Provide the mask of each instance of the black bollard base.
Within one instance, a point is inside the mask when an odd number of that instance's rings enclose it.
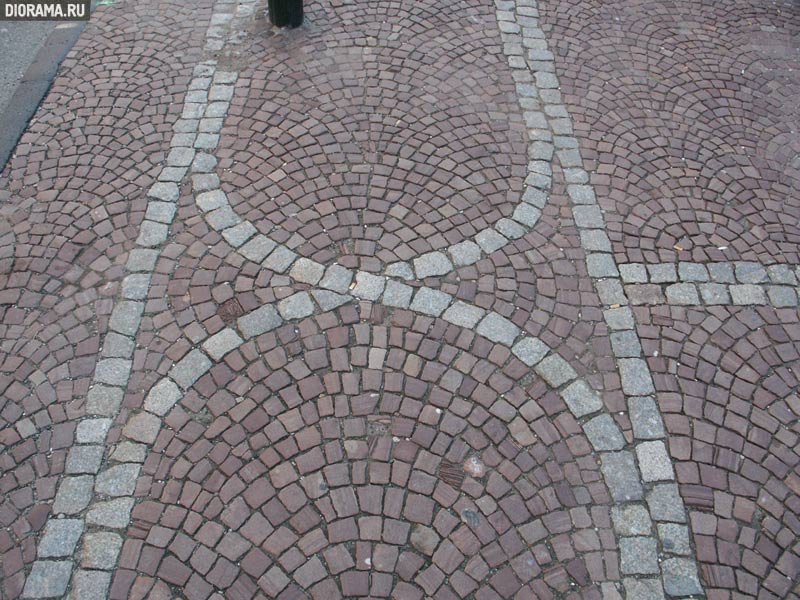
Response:
[[[303,21],[303,7],[302,0],[268,0],[268,7],[269,17],[272,24],[279,27],[289,26],[293,28],[300,26]]]

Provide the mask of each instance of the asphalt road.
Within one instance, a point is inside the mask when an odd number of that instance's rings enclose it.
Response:
[[[0,78],[0,114],[4,113],[23,76],[54,26],[54,22],[0,22]]]

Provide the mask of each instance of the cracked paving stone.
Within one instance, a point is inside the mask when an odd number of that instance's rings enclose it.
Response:
[[[356,283],[351,292],[356,297],[363,300],[377,301],[383,292],[386,282],[383,277],[360,271],[356,273],[355,279]]]

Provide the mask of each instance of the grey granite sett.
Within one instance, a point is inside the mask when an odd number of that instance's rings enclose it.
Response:
[[[593,187],[588,185],[577,185],[573,184],[571,185],[567,185],[567,191],[569,196],[573,203],[578,204],[595,204],[597,201]]]
[[[777,308],[794,307],[798,306],[798,299],[796,291],[793,287],[785,286],[770,286],[767,290],[767,294],[772,305]]]
[[[612,351],[617,358],[641,357],[642,353],[642,349],[637,334],[630,329],[625,331],[614,332],[610,335],[612,346]]]
[[[102,385],[96,385],[87,392],[87,401],[86,410],[88,415],[116,416],[119,407],[124,393],[122,389],[118,387],[110,387]]]
[[[196,133],[199,121],[198,119],[181,119],[183,118],[177,120],[173,126],[173,131],[177,134],[187,134]]]
[[[138,273],[134,273],[125,277],[122,282],[122,293],[123,297],[129,300],[143,300],[147,298],[151,278],[150,274]]]
[[[199,132],[204,133],[209,133],[216,134],[220,132],[223,126],[224,119],[220,118],[204,118],[200,120],[199,128]]]
[[[532,228],[538,221],[541,216],[541,211],[537,208],[529,204],[521,203],[515,209],[512,216],[514,220],[530,228]]]
[[[389,265],[386,269],[386,275],[390,277],[398,277],[405,280],[410,280],[414,279],[414,273],[409,263],[405,262],[396,262]]]
[[[646,265],[650,275],[650,283],[672,283],[677,281],[677,273],[675,264],[671,263],[661,263],[657,264]]]
[[[277,273],[281,273],[286,272],[296,259],[297,259],[298,255],[284,246],[279,244],[267,257],[262,263],[264,267]]]
[[[211,228],[217,231],[221,231],[225,229],[233,226],[241,222],[241,218],[235,213],[231,207],[226,205],[216,209],[206,214],[205,218]]]
[[[476,242],[486,254],[490,254],[504,247],[508,243],[508,239],[492,228],[481,230],[475,237]]]
[[[701,297],[705,305],[725,305],[731,302],[728,290],[728,286],[718,283],[708,283],[699,285]]]
[[[579,418],[598,411],[604,407],[601,397],[583,380],[577,380],[568,386],[561,392],[561,396],[574,416]]]
[[[184,147],[189,148],[193,147],[197,136],[196,132],[190,132],[188,133],[175,133],[170,143],[171,147]]]
[[[611,330],[619,330],[634,329],[634,322],[632,310],[624,305],[620,307],[607,309],[603,311],[604,319]]]
[[[729,291],[734,305],[762,305],[767,304],[767,298],[763,288],[761,286],[752,284],[743,284],[741,285],[733,285],[729,286]]]
[[[664,428],[660,413],[655,401],[652,397],[630,397],[628,401],[629,413],[629,417],[632,424],[633,431],[635,439],[659,439],[665,436]]]
[[[509,320],[495,312],[489,312],[480,322],[475,331],[480,335],[494,342],[503,344],[510,347],[521,332],[519,328]]]
[[[217,165],[217,160],[213,155],[202,152],[198,152],[191,166],[191,171],[197,173],[209,173],[215,170]]]
[[[112,532],[101,531],[88,534],[84,540],[81,561],[82,568],[97,569],[113,569],[116,565],[118,556],[122,546],[122,538],[119,534]]]
[[[570,149],[560,150],[556,153],[563,168],[576,167],[580,167],[582,164],[582,159],[578,148]],[[569,123],[569,119],[553,119],[553,122],[559,124],[563,123],[568,126],[571,131],[571,124]],[[554,133],[566,133],[566,131],[556,131],[556,127],[554,127]]]
[[[169,166],[178,167],[188,167],[192,162],[195,155],[195,151],[189,148],[181,147],[172,148],[167,157],[166,161]]]
[[[384,277],[361,271],[358,271],[355,277],[356,282],[355,286],[352,290],[352,294],[358,298],[365,300],[377,301],[383,292],[386,282]]]
[[[252,237],[257,234],[257,229],[248,221],[244,221],[236,225],[222,231],[222,236],[229,244],[235,248],[239,248]]]
[[[37,549],[37,555],[39,558],[62,557],[71,557],[79,540],[84,528],[84,524],[82,519],[50,519],[47,523],[44,534],[39,543]]]
[[[219,177],[213,173],[204,173],[200,174],[192,175],[192,186],[195,193],[205,192],[219,188],[220,184]]]
[[[224,101],[226,102],[232,99],[234,91],[234,86],[230,85],[215,84],[211,86],[209,93],[209,99],[211,102]]]
[[[703,264],[686,262],[680,262],[678,268],[679,280],[686,282],[705,282],[709,281],[709,276],[707,268]]]
[[[113,449],[109,458],[113,461],[120,462],[135,462],[140,464],[144,462],[147,449],[146,445],[125,440],[116,444]]]
[[[632,453],[628,451],[604,453],[601,459],[601,469],[604,479],[613,499],[619,502],[627,502],[637,500],[641,500],[644,494],[638,471],[636,467]]]
[[[68,453],[65,468],[65,472],[69,474],[94,474],[98,472],[104,453],[104,447],[99,445],[80,445],[71,447]]]
[[[139,412],[133,415],[130,415],[123,429],[123,435],[129,439],[147,444],[152,444],[156,439],[161,427],[161,419],[154,415],[147,412]]]
[[[526,203],[531,204],[541,209],[546,205],[548,198],[547,192],[535,187],[527,187],[521,199]]]
[[[526,229],[516,222],[510,219],[504,218],[497,221],[495,225],[495,229],[504,236],[510,239],[519,239],[527,233]]]
[[[627,395],[642,396],[654,393],[654,389],[650,372],[645,361],[637,358],[618,359],[619,372],[621,377],[623,392]]]
[[[625,504],[612,507],[611,513],[614,529],[617,534],[624,536],[648,536],[652,535],[652,522],[648,510],[641,504]]]
[[[648,482],[671,480],[675,479],[671,461],[663,441],[649,441],[640,443],[636,447],[636,452],[643,481]]]
[[[434,252],[429,252],[420,256],[414,260],[414,268],[417,278],[422,279],[428,277],[444,275],[452,271],[453,265],[444,253],[436,251]]]
[[[144,406],[145,410],[159,416],[163,416],[182,398],[183,394],[175,382],[168,378],[163,378],[152,387],[145,400]]]
[[[86,570],[77,570],[74,575],[72,581],[72,591],[69,600],[106,600],[108,596],[112,573],[104,571]]]
[[[647,270],[643,264],[639,263],[627,263],[629,264],[619,265],[619,271],[620,275],[625,283],[647,283]]]
[[[144,220],[140,226],[140,232],[136,242],[138,246],[147,247],[155,247],[165,242],[168,236],[168,225],[148,220]]]
[[[665,291],[667,303],[674,305],[700,305],[700,300],[697,289],[693,283],[676,283],[666,287]]]
[[[662,563],[664,586],[666,593],[672,596],[686,596],[703,593],[703,589],[698,578],[697,569],[693,560],[682,558],[671,558]]]
[[[620,569],[623,574],[638,574],[643,575],[660,573],[659,566],[656,540],[651,537],[624,537],[619,539],[620,553]]]
[[[583,426],[585,434],[596,451],[621,450],[625,445],[625,440],[619,428],[609,414],[601,414],[586,422]]]
[[[518,342],[512,347],[512,352],[527,366],[532,367],[540,362],[546,356],[550,349],[547,345],[538,338],[526,336]]]
[[[403,308],[408,308],[410,304],[413,293],[413,287],[392,280],[388,280],[386,285],[382,301],[384,305],[392,307]]]
[[[541,89],[554,88],[558,88],[559,86],[557,78],[552,73],[548,73],[537,72],[535,75],[536,83],[537,87]]]
[[[443,292],[426,287],[423,287],[418,289],[410,306],[411,310],[435,317],[439,317],[450,304],[453,301],[451,296]]]
[[[103,341],[103,346],[101,356],[104,358],[129,358],[133,355],[135,344],[134,339],[109,330],[106,335]]]
[[[796,276],[789,265],[781,264],[767,266],[767,270],[770,281],[775,284],[797,285],[798,281]]]
[[[53,514],[76,514],[81,512],[90,503],[92,496],[92,491],[94,484],[94,477],[90,475],[82,475],[84,476],[67,477],[61,480],[58,489],[53,506]]]
[[[547,190],[551,188],[552,183],[551,176],[539,174],[531,171],[528,174],[525,180],[525,185],[536,187]]]
[[[198,119],[202,117],[205,109],[205,103],[185,103],[181,116],[182,119]]]
[[[189,388],[212,367],[212,363],[204,353],[197,349],[193,349],[170,369],[169,376],[184,390]]]
[[[310,293],[319,306],[321,310],[325,312],[330,311],[353,300],[352,296],[341,294],[327,290],[315,290]]]
[[[278,302],[277,309],[282,318],[287,320],[304,318],[314,313],[314,307],[310,295],[306,292],[299,292]]]
[[[620,276],[616,264],[611,254],[594,253],[586,256],[587,271],[590,277],[595,278],[615,277]]]
[[[217,101],[209,104],[205,112],[205,117],[210,118],[224,118],[227,114],[229,107],[229,103],[222,101]]]
[[[554,353],[546,357],[535,366],[535,370],[551,387],[556,388],[576,378],[577,374],[567,361],[563,359],[560,355]]]
[[[194,148],[205,150],[213,150],[218,145],[219,141],[219,134],[203,133],[199,133],[194,144]]]
[[[115,529],[121,529],[127,527],[130,521],[130,516],[134,503],[134,499],[130,497],[123,497],[117,499],[101,502],[95,502],[86,514],[86,521],[87,525],[95,525]]]
[[[156,250],[137,248],[132,250],[131,249],[126,265],[126,269],[131,272],[151,272],[155,269],[155,265],[159,256],[159,252]]]
[[[224,328],[203,343],[203,348],[214,360],[219,361],[228,353],[242,345],[243,341],[233,329],[229,328]]]
[[[574,183],[583,184],[588,183],[589,179],[588,174],[584,169],[580,168],[570,168],[568,169],[564,169],[564,176],[567,183]]]
[[[72,561],[54,561],[38,560],[33,563],[31,571],[25,583],[22,595],[23,598],[40,598],[63,597],[69,584],[73,565]]]
[[[463,327],[473,329],[484,316],[486,311],[476,306],[465,303],[461,301],[457,301],[445,311],[442,317],[447,322]]]
[[[81,444],[101,444],[105,442],[106,436],[113,421],[109,418],[85,418],[79,422],[76,431],[76,441]]]
[[[712,281],[718,283],[735,283],[733,264],[727,263],[709,263],[707,267]]]
[[[577,227],[588,229],[600,229],[604,228],[604,220],[599,206],[595,205],[582,205],[580,206],[574,206],[572,210],[575,221]]]
[[[324,288],[343,294],[348,292],[350,283],[352,280],[353,276],[351,271],[339,265],[330,265],[327,269],[319,285]]]
[[[109,496],[131,496],[135,490],[136,482],[141,468],[139,464],[126,463],[111,467],[97,475],[95,486],[95,490],[97,493]]]
[[[454,264],[457,266],[465,266],[473,264],[479,260],[482,254],[481,249],[476,243],[467,240],[449,247],[448,251],[453,259]]]
[[[610,252],[612,248],[610,240],[606,232],[600,229],[584,229],[579,231],[581,241],[581,245],[586,251],[593,252]],[[620,271],[626,265],[619,266]]]
[[[96,366],[94,377],[95,382],[111,385],[120,386],[126,386],[130,373],[132,361],[118,358],[101,359]]]
[[[245,338],[251,338],[262,334],[272,330],[280,326],[283,321],[275,308],[271,305],[265,305],[252,312],[237,319],[237,325]]]
[[[665,521],[681,523],[686,523],[686,517],[683,503],[676,483],[667,483],[654,486],[647,496],[647,501],[652,519],[661,522]]]
[[[601,302],[605,305],[627,305],[628,299],[618,278],[614,278],[595,280],[595,286]]]
[[[301,256],[293,265],[289,272],[289,276],[299,282],[315,285],[320,281],[325,271],[325,267],[321,264]]]
[[[547,121],[544,113],[538,110],[527,110],[522,114],[528,128],[539,129],[548,129]]]
[[[213,189],[213,190],[200,193],[196,195],[196,205],[204,212],[212,211],[225,206],[230,206],[226,194],[220,189]]]
[[[168,166],[163,168],[159,175],[158,180],[166,182],[180,182],[184,177],[187,171],[187,167],[170,167]]]
[[[658,532],[665,552],[680,555],[691,555],[691,549],[687,526],[673,523],[664,523],[658,525]]]
[[[660,578],[654,578],[650,579],[642,578],[625,578],[623,581],[624,588],[628,599],[644,600],[664,600],[665,598],[662,587],[662,583]]]
[[[144,309],[144,303],[133,301],[118,301],[114,307],[109,320],[109,328],[113,331],[131,337],[135,336],[138,331]]]
[[[176,202],[179,197],[179,189],[176,183],[172,182],[155,182],[150,188],[147,194],[147,197],[172,203]]]
[[[238,249],[239,253],[247,259],[253,262],[260,263],[277,247],[276,243],[262,234],[258,234]],[[235,227],[238,227],[250,222],[244,222]]]
[[[768,275],[765,267],[758,263],[752,262],[737,262],[734,264],[735,268],[735,273],[737,281],[744,284],[756,284],[768,282]]]

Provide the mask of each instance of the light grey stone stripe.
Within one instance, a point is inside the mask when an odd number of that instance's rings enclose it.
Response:
[[[753,262],[738,261],[727,263],[699,263],[689,262],[649,264],[631,263],[619,265],[619,274],[625,286],[626,294],[632,305],[656,305],[660,304],[681,305],[770,305],[776,308],[792,308],[798,306],[798,285],[800,272],[797,267],[783,264],[766,266]],[[595,269],[594,276],[603,276]]]
[[[605,320],[612,332],[612,343],[633,426],[634,444],[627,444],[610,415],[603,412],[582,423],[585,433],[599,454],[603,476],[615,502],[614,517],[615,530],[620,537],[620,565],[625,596],[631,599],[672,597],[684,597],[703,594],[689,540],[685,507],[678,493],[673,466],[664,441],[664,428],[654,397],[655,390],[649,368],[642,355],[633,317],[611,249],[604,218],[585,170],[570,116],[561,96],[554,60],[539,24],[537,0],[495,0],[507,52],[512,51],[520,62],[526,62],[533,73],[521,70],[516,73],[518,86],[537,108],[541,106],[546,116],[542,134],[562,166],[575,220],[586,255],[587,268],[603,305]],[[565,401],[576,416],[597,405],[584,384],[571,384]],[[541,362],[536,371],[552,385],[563,381],[541,373]],[[621,591],[608,584],[603,592],[614,598]],[[673,543],[678,538],[687,540],[686,544]]]
[[[104,461],[107,435],[113,421],[118,414],[131,373],[135,341],[144,312],[152,275],[176,212],[180,184],[192,165],[204,164],[204,151],[216,148],[221,120],[214,117],[221,108],[215,98],[233,95],[229,73],[217,71],[214,61],[195,66],[181,117],[174,125],[168,156],[156,183],[147,191],[148,204],[134,249],[130,252],[119,296],[113,308],[86,404],[87,416],[77,423],[76,443],[68,452],[64,476],[59,483],[53,507],[53,518],[48,520],[37,548],[37,558],[25,583],[22,598],[68,597],[77,600],[106,597],[123,542],[122,533],[129,523],[134,501],[135,484],[149,444],[154,441],[160,427],[160,419],[146,411],[132,414],[123,430],[123,438]],[[217,334],[206,342],[210,353],[218,357],[238,342],[233,336]],[[217,7],[209,27],[207,49],[213,49],[213,34],[234,15]],[[75,569],[73,557],[80,544],[81,549],[79,569]],[[167,402],[170,396],[161,387],[161,402]],[[250,6],[251,15],[253,0],[244,0],[242,6]],[[190,377],[197,374],[187,365]],[[88,526],[92,533],[83,535]],[[218,5],[231,4],[223,0]]]

